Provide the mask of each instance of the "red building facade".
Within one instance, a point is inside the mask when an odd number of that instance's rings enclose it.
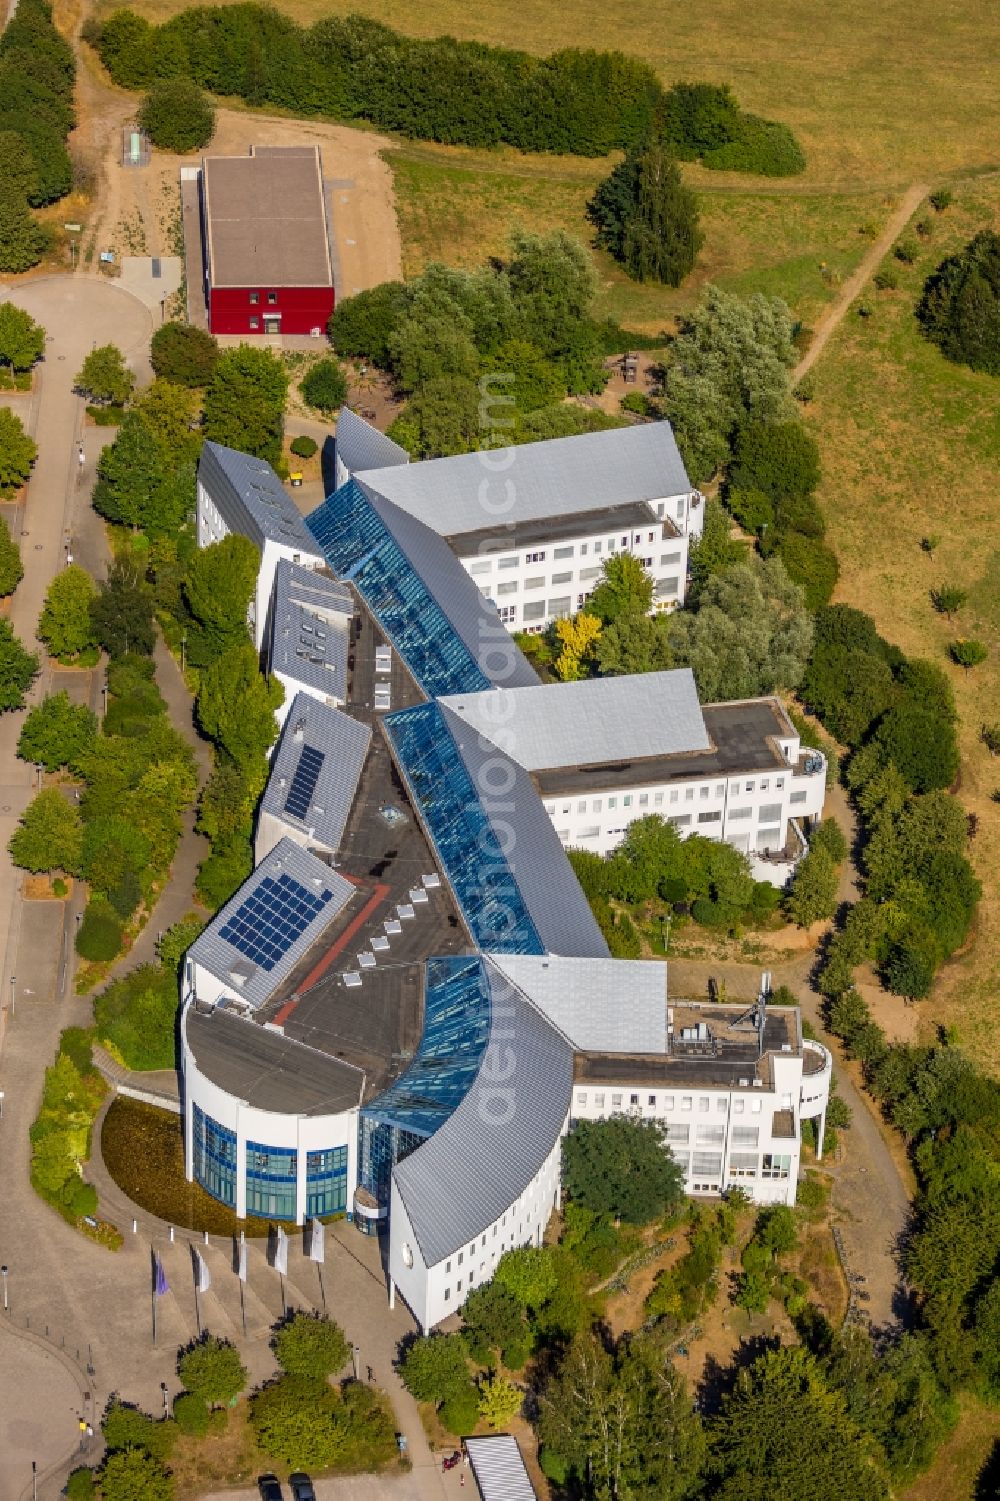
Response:
[[[206,299],[211,333],[234,335],[310,334],[324,330],[335,303],[328,219],[319,148],[251,148],[249,156],[204,158],[201,171],[201,201]]]

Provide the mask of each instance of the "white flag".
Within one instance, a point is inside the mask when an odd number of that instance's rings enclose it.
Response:
[[[207,1264],[199,1251],[194,1248],[195,1272],[196,1287],[198,1292],[206,1292],[211,1287],[211,1276]]]
[[[277,1226],[273,1264],[276,1271],[287,1276],[288,1238],[282,1227]]]
[[[245,1284],[248,1280],[247,1247],[245,1237],[243,1233],[241,1234],[238,1251],[238,1262],[237,1271],[239,1279]]]
[[[309,1252],[309,1258],[318,1263],[323,1264],[325,1259],[325,1228],[322,1222],[317,1218],[312,1218],[311,1223],[311,1228]]]

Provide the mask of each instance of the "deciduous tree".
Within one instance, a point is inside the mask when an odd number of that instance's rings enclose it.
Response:
[[[117,658],[132,653],[151,656],[155,642],[152,596],[137,565],[129,557],[119,557],[111,563],[106,581],[99,586],[98,593],[91,603],[91,619],[98,642],[111,658]]]
[[[683,1174],[666,1148],[664,1130],[657,1122],[614,1116],[604,1121],[579,1121],[563,1142],[562,1170],[565,1189],[574,1201],[600,1214],[608,1214],[631,1223],[646,1224],[681,1200]]]
[[[16,372],[28,371],[43,356],[45,340],[45,330],[31,318],[29,314],[9,301],[0,303],[0,363],[9,364]],[[11,138],[10,133],[0,132],[0,147]]]
[[[135,377],[126,364],[121,350],[111,343],[96,348],[87,355],[76,380],[77,387],[94,401],[103,404],[124,405],[134,390]]]
[[[11,537],[6,521],[0,518],[0,597],[12,594],[23,576],[24,571],[19,549]]]
[[[79,872],[82,847],[83,826],[78,808],[69,802],[60,790],[52,788],[41,791],[28,806],[10,840],[8,847],[15,864],[31,872],[46,872],[60,870],[72,876]]]
[[[288,376],[284,363],[268,350],[241,345],[221,353],[205,396],[204,407],[204,432],[209,439],[277,464],[280,459],[283,430],[283,414],[288,385]]]
[[[6,407],[0,407],[0,495],[9,497],[27,482],[38,450],[34,441],[25,431],[19,417]]]
[[[279,1327],[273,1342],[276,1357],[280,1366],[288,1373],[323,1380],[340,1372],[347,1362],[350,1354],[350,1347],[340,1327],[328,1317],[297,1311]]]
[[[97,595],[97,590],[88,572],[76,563],[69,565],[56,575],[49,587],[39,621],[38,634],[53,656],[62,659],[75,657],[95,643],[95,633],[91,615],[91,608]]]
[[[0,711],[18,709],[23,706],[25,693],[39,671],[38,658],[32,653],[28,652],[15,634],[9,621],[0,619]]]
[[[0,188],[0,273],[21,273],[38,264],[50,244],[49,234],[30,212],[25,197],[14,185],[2,184]]]
[[[625,159],[599,187],[589,206],[589,214],[598,227],[598,241],[623,264],[632,279],[678,286],[691,271],[704,238],[700,231],[696,196],[684,185],[676,164],[663,142],[655,139]]]
[[[284,690],[276,678],[263,676],[259,670],[257,654],[252,644],[248,642],[232,647],[209,666],[203,675],[197,702],[197,716],[202,729],[242,771],[253,791],[258,791],[266,778],[266,753],[278,734],[273,712],[283,702]]]
[[[176,77],[163,79],[155,83],[140,105],[138,117],[140,125],[155,146],[170,152],[185,153],[199,149],[209,143],[215,131],[215,109],[203,90],[189,78]]]
[[[438,1405],[462,1391],[470,1381],[466,1345],[461,1336],[456,1334],[435,1334],[414,1340],[405,1353],[400,1368],[401,1377],[408,1391],[419,1401],[431,1402]]]
[[[200,1395],[210,1406],[229,1402],[243,1391],[247,1383],[247,1373],[234,1346],[227,1341],[206,1334],[183,1351],[178,1360],[178,1374],[186,1389]]]
[[[332,415],[343,405],[347,398],[348,388],[346,375],[339,362],[331,358],[324,358],[312,365],[302,380],[300,387],[301,395],[307,404],[325,415]]]
[[[192,388],[205,388],[211,380],[219,355],[218,343],[210,333],[193,325],[172,320],[160,326],[153,334],[150,349],[151,362],[157,376],[176,385]]]
[[[50,772],[63,767],[78,769],[82,758],[92,749],[97,730],[97,718],[87,706],[72,703],[67,691],[49,695],[27,715],[18,742],[17,753],[20,758],[35,764],[42,764]]]
[[[248,609],[255,590],[260,562],[260,551],[254,543],[244,536],[234,533],[194,553],[183,584],[183,595],[197,626],[189,638],[189,658],[195,666],[206,666],[232,648],[248,641]]]
[[[102,1501],[173,1501],[175,1491],[173,1478],[159,1461],[142,1449],[126,1448],[108,1454],[99,1470],[99,1482]]]

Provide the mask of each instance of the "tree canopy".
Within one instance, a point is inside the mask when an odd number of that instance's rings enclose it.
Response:
[[[280,1326],[273,1341],[276,1358],[281,1368],[290,1374],[323,1379],[340,1372],[347,1362],[350,1354],[350,1347],[340,1327],[326,1316],[297,1311]]]
[[[99,587],[90,607],[91,619],[98,642],[111,658],[119,658],[131,653],[151,655],[155,642],[153,599],[139,567],[130,557],[122,556],[111,562],[107,578]]]
[[[683,1174],[665,1146],[664,1129],[659,1123],[617,1115],[605,1120],[577,1122],[563,1142],[563,1185],[572,1199],[590,1210],[637,1224],[646,1224],[680,1202],[683,1190]]]
[[[85,705],[74,704],[64,690],[58,693],[48,695],[28,713],[20,734],[17,750],[18,757],[34,764],[42,764],[50,773],[64,766],[77,771],[83,758],[91,749],[97,732],[97,716]]]
[[[683,183],[677,166],[662,141],[654,139],[626,157],[599,186],[587,210],[596,227],[598,242],[623,264],[630,277],[639,281],[653,281],[677,287],[692,270],[704,237],[700,231],[696,195]]]
[[[177,1366],[178,1374],[186,1389],[199,1395],[210,1405],[228,1403],[246,1387],[248,1376],[235,1347],[227,1341],[206,1334],[186,1348],[180,1355]]]
[[[275,465],[280,460],[283,431],[283,415],[288,385],[288,375],[283,362],[268,349],[239,345],[220,354],[204,399],[204,432],[211,440],[264,459]]]
[[[813,643],[813,621],[797,585],[791,583],[779,558],[763,561],[752,556],[745,562],[710,577],[699,595],[697,611],[678,612],[671,621],[670,638],[676,665],[691,666],[702,702],[748,698],[798,686],[803,676]]]
[[[248,639],[248,607],[254,595],[260,563],[260,551],[254,543],[242,535],[231,533],[218,542],[197,551],[192,558],[183,583],[183,596],[197,627],[189,634],[189,658],[195,666],[205,666],[216,660],[232,647],[244,644]]]
[[[54,577],[48,591],[39,621],[38,634],[53,656],[62,659],[73,658],[95,643],[95,634],[91,616],[91,606],[97,595],[97,590],[88,572],[78,564],[72,563]]]
[[[29,314],[8,301],[0,303],[0,363],[8,364],[16,371],[23,372],[29,370],[43,356],[45,340],[45,330],[31,318]],[[0,143],[8,140],[12,134],[0,131]],[[13,136],[13,140],[20,141],[20,137]]]
[[[259,670],[257,654],[251,642],[247,641],[231,647],[206,669],[202,677],[196,705],[198,720],[203,730],[244,773],[252,790],[256,792],[262,788],[267,774],[266,753],[278,735],[273,711],[283,702],[284,690],[276,678],[262,676]]]
[[[47,788],[38,793],[26,809],[7,846],[15,864],[32,872],[62,871],[69,875],[77,874],[80,868],[83,828],[79,809],[68,801],[62,792],[55,788]]]
[[[8,498],[26,483],[37,454],[37,446],[34,441],[25,431],[19,417],[8,408],[0,406],[0,497]]]
[[[150,350],[151,363],[157,376],[180,386],[202,389],[209,384],[219,357],[219,347],[214,337],[206,331],[191,324],[171,320],[161,325],[152,335]]]
[[[6,521],[0,519],[0,596],[6,597],[12,593],[23,576],[24,570],[19,549],[11,537]]]
[[[38,658],[26,649],[15,634],[9,621],[0,618],[0,711],[18,709],[23,706],[25,693],[39,672]]]
[[[135,377],[127,365],[120,349],[111,343],[94,349],[86,357],[76,380],[77,387],[96,402],[104,404],[124,405],[134,389]]]
[[[215,131],[215,109],[203,90],[189,79],[176,77],[160,79],[140,103],[138,115],[139,124],[154,145],[164,150],[183,154],[200,149],[209,143]]]
[[[945,259],[927,281],[917,311],[917,317],[925,334],[948,359],[994,375],[1000,375],[1000,234],[989,228],[980,232],[959,252]]]

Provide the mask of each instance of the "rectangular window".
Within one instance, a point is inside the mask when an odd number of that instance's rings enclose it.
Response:
[[[235,1206],[236,1180],[236,1134],[218,1124],[195,1104],[193,1108],[193,1168],[195,1180],[212,1196],[231,1207]]]
[[[249,301],[251,305],[259,305],[259,292],[249,292]]]
[[[544,576],[533,576],[525,580],[524,587],[529,590],[533,590],[545,587],[546,581]]]
[[[495,592],[499,596],[508,596],[517,592],[517,581],[504,581],[497,583]]]
[[[650,1094],[647,1098],[648,1105],[655,1108],[657,1100],[656,1094]]]
[[[618,1093],[612,1093],[611,1100],[612,1110],[615,1111],[620,1110],[622,1106],[622,1094]]]
[[[790,804],[800,804],[806,801],[808,795],[806,791],[793,791],[790,795],[789,800]]]
[[[756,1153],[747,1153],[735,1152],[730,1154],[729,1165],[729,1172],[733,1177],[752,1178],[757,1177],[758,1157]]]
[[[585,542],[580,545],[580,556],[586,556],[588,552],[588,544]]]
[[[688,1145],[690,1137],[690,1126],[686,1125],[668,1125],[666,1130],[668,1144]]]
[[[594,1102],[595,1109],[599,1110],[603,1110],[605,1106],[605,1094],[602,1092],[595,1093]]]
[[[615,810],[617,806],[617,797],[609,797],[607,801],[609,811]]]
[[[492,564],[490,560],[478,560],[471,563],[468,570],[471,574],[476,576],[491,573],[492,571]]]
[[[516,621],[517,613],[517,606],[513,605],[507,605],[499,607],[499,613],[501,621],[505,624],[509,624]]]
[[[664,794],[662,791],[657,791],[654,795],[654,806],[659,807],[663,806]]]
[[[569,546],[558,547],[554,549],[553,556],[554,560],[560,560],[574,557],[574,547],[571,545]]]
[[[693,801],[695,794],[695,787],[687,787],[685,790],[685,801]]]
[[[446,1265],[445,1267],[446,1273],[450,1273],[452,1266],[451,1260],[450,1259],[446,1261]]]
[[[630,1096],[630,1106],[638,1106],[639,1102],[639,1095],[636,1093],[632,1093]]]
[[[753,814],[753,810],[752,805],[738,808],[729,808],[728,817],[730,821],[749,820]]]
[[[727,1113],[728,1107],[728,1101],[724,1098],[721,1097],[716,1099],[716,1110],[717,1114],[723,1114]]]
[[[710,788],[707,786],[703,786],[699,788],[699,795],[702,800],[707,800],[710,794]]]
[[[691,814],[685,814],[683,815],[676,815],[668,816],[667,822],[677,828],[686,827],[691,824]]]
[[[780,822],[782,811],[782,806],[780,804],[766,805],[761,806],[758,811],[758,821],[762,824]]]
[[[679,591],[679,576],[668,576],[657,581],[655,587],[655,594],[659,597],[664,597],[668,598],[676,596]]]
[[[668,566],[677,564],[681,561],[681,556],[680,552],[673,552],[660,555],[660,566]]]
[[[790,1155],[778,1155],[765,1153],[763,1157],[761,1176],[765,1179],[787,1179],[790,1172],[791,1159]]]
[[[700,1176],[710,1178],[718,1177],[721,1172],[722,1164],[722,1154],[706,1153],[695,1151],[693,1155],[692,1166],[692,1172],[695,1177]]]
[[[706,1096],[699,1097],[699,1110],[704,1113],[709,1111],[710,1106],[710,1099]]]
[[[685,504],[684,500],[679,500],[677,504],[676,514],[678,519],[683,519],[685,511]]]
[[[450,1288],[446,1287],[444,1290],[444,1301],[450,1301],[451,1293]]]
[[[735,1114],[740,1114],[744,1113],[745,1107],[745,1101],[741,1098],[736,1098],[733,1103],[733,1109]]]
[[[705,812],[698,813],[698,824],[706,824],[721,821],[722,815],[721,810],[713,810]]]
[[[631,794],[627,794],[623,796],[623,807],[631,807],[633,799]]]
[[[572,571],[555,574],[552,577],[552,585],[557,586],[571,582],[573,577]]]
[[[296,1216],[297,1149],[278,1147],[248,1141],[246,1147],[247,1213],[259,1216],[293,1221]]]
[[[497,558],[496,565],[499,570],[508,570],[516,568],[519,560],[517,556],[509,556]]]
[[[598,798],[593,800],[592,809],[593,813],[600,813],[602,810],[603,800]]]
[[[685,1111],[691,1111],[693,1103],[693,1098],[688,1096],[689,1097],[682,1097],[681,1102],[681,1109]]]
[[[587,1103],[587,1096],[586,1092],[578,1092],[576,1097],[577,1105],[585,1107]]]
[[[777,790],[782,790],[784,786],[784,778],[777,778],[775,784]]]
[[[600,576],[602,569],[599,567],[588,567],[580,570],[579,576],[580,582],[589,581]]]
[[[566,616],[570,613],[571,607],[571,600],[570,596],[562,596],[549,600],[548,605],[549,614],[556,617]]]
[[[643,807],[648,805],[649,799],[648,793],[641,793],[639,796],[639,806]]]
[[[535,620],[544,618],[545,612],[545,605],[544,601],[527,602],[523,608],[523,620],[528,621]]]
[[[698,1126],[696,1134],[696,1144],[706,1146],[720,1146],[724,1143],[725,1135],[725,1127],[720,1125],[712,1125],[708,1126]]]
[[[272,306],[276,305],[278,301],[278,295],[276,291],[269,291],[267,294],[267,303]]]
[[[765,778],[760,780],[760,789],[763,793],[768,790],[770,784],[769,779]]]
[[[306,1191],[306,1213],[308,1217],[320,1217],[343,1212],[346,1208],[347,1198],[347,1149],[345,1145],[333,1149],[307,1152]]]
[[[749,1147],[757,1147],[759,1143],[759,1127],[733,1126],[732,1131],[732,1141],[734,1146]]]
[[[675,789],[671,789],[669,793],[669,802],[672,804],[676,804],[679,800],[679,790]]]
[[[545,551],[538,551],[526,554],[525,561],[526,564],[538,563],[544,561],[546,556]]]
[[[260,326],[260,322],[259,317],[251,316],[249,320],[249,328],[252,330],[258,330]]]
[[[458,1251],[457,1262],[459,1266],[463,1264],[464,1260],[464,1251]]]

